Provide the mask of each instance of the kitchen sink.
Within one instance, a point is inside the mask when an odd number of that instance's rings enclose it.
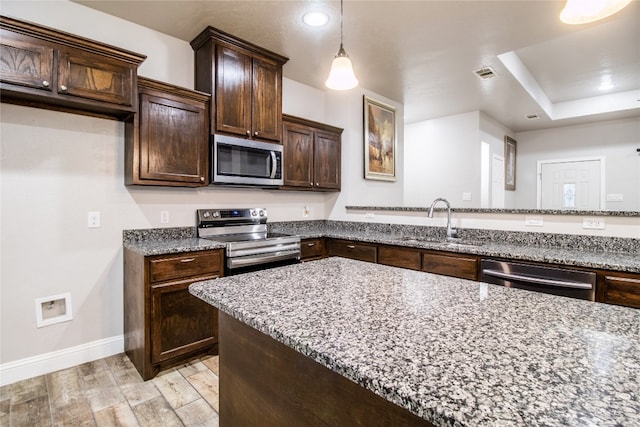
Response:
[[[441,239],[430,237],[422,237],[403,236],[394,240],[407,242],[426,243],[432,243],[445,246],[456,247],[473,247],[482,246],[483,242],[472,240],[456,238],[451,240]]]

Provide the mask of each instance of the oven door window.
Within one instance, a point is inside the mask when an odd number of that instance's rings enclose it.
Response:
[[[272,151],[266,150],[219,143],[217,147],[217,171],[218,175],[266,178],[270,178],[272,171]]]

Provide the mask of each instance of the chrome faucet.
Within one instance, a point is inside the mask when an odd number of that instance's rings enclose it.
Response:
[[[457,238],[457,230],[451,226],[451,210],[450,203],[444,198],[437,198],[432,203],[428,213],[428,218],[433,218],[433,210],[435,206],[438,202],[445,202],[447,209],[447,223],[446,236],[447,240],[449,240]]]

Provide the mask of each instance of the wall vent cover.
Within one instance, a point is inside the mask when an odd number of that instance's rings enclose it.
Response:
[[[487,66],[473,71],[474,75],[475,73],[479,78],[483,79],[487,79],[495,77],[497,75],[495,72],[492,67]]]
[[[524,116],[527,120],[532,120],[539,119],[540,117],[539,115],[534,113],[535,114],[528,114]]]

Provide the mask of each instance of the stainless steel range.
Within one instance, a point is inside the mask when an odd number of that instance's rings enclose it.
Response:
[[[197,237],[226,243],[226,274],[232,274],[279,265],[300,262],[300,236],[271,233],[267,232],[267,210],[263,208],[250,208],[248,209],[199,209],[196,213]]]

